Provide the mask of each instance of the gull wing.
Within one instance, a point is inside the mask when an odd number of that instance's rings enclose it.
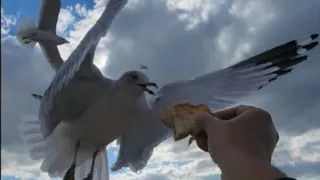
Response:
[[[266,85],[284,75],[289,73],[293,70],[294,66],[306,60],[308,56],[303,54],[312,49],[319,44],[316,40],[319,34],[314,34],[306,38],[299,40],[294,40],[252,57],[238,63],[227,68],[214,72],[203,75],[192,80],[182,81],[166,85],[160,90],[158,99],[154,104],[156,111],[168,105],[184,102],[187,102],[193,104],[207,104],[214,110],[225,108],[235,104],[237,99],[249,95],[249,94],[266,86]]]
[[[55,33],[56,33],[56,26],[61,6],[61,0],[41,0],[38,23],[38,28],[44,30],[50,30]]]
[[[68,119],[66,116],[67,114],[66,109],[70,110],[75,108],[70,108],[74,104],[69,104],[66,102],[74,102],[68,100],[68,97],[73,94],[79,94],[74,96],[74,100],[85,98],[89,101],[81,105],[82,108],[89,106],[91,101],[95,100],[99,94],[101,88],[107,88],[103,86],[113,84],[112,80],[104,78],[100,71],[93,65],[93,56],[95,48],[101,38],[105,36],[114,18],[127,2],[127,0],[110,0],[108,3],[106,8],[100,17],[91,29],[90,29],[77,47],[57,71],[50,85],[44,94],[43,100],[41,102],[39,113],[39,118],[41,122],[42,133],[46,137],[52,133],[54,128],[63,120],[72,120],[76,114],[81,115],[80,106]],[[88,97],[82,97],[85,93]],[[68,108],[63,108],[63,106],[67,106]],[[86,58],[86,56],[90,57],[92,58]],[[90,97],[91,94],[94,97]],[[80,84],[85,83],[87,84]]]
[[[44,41],[46,42],[39,42],[40,47],[42,51],[45,55],[46,56],[49,63],[52,68],[56,71],[61,67],[64,61],[63,60],[56,45],[55,44],[48,41]]]
[[[158,92],[158,96],[153,105],[153,109],[149,110],[140,120],[139,125],[133,126],[131,130],[119,138],[117,142],[120,144],[120,148],[118,158],[112,170],[117,170],[123,167],[130,167],[134,172],[144,168],[152,154],[153,149],[170,136],[171,132],[160,121],[157,115],[160,109],[173,104],[187,102],[193,104],[207,104],[215,111],[235,104],[237,99],[248,95],[252,92],[262,88],[279,77],[291,72],[294,66],[306,60],[307,56],[302,54],[319,44],[315,39],[319,36],[315,34],[307,38],[296,41],[292,41],[250,58],[222,70],[203,75],[192,80],[180,81],[165,86]]]

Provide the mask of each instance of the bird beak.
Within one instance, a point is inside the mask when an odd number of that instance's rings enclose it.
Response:
[[[156,83],[150,82],[146,82],[148,83],[137,83],[136,85],[140,86],[142,89],[142,90],[147,92],[152,95],[155,95],[155,93],[147,87],[150,86],[152,86],[156,88],[157,90],[158,88],[158,87]]]
[[[43,96],[36,94],[32,93],[31,95],[36,99],[40,101],[43,99]]]
[[[71,43],[66,39],[64,39],[65,43]]]

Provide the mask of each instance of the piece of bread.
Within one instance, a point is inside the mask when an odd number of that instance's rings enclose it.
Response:
[[[181,140],[189,135],[193,136],[191,137],[189,141],[189,146],[194,139],[194,136],[198,134],[202,129],[196,121],[196,117],[200,115],[205,113],[213,115],[209,108],[205,105],[201,104],[202,105],[192,105],[188,103],[184,103],[182,104],[178,104],[167,107],[161,110],[158,114],[160,118],[162,123],[169,128],[171,128],[173,132],[173,136],[175,141]]]

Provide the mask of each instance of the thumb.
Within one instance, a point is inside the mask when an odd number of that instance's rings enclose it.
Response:
[[[199,148],[206,152],[210,151],[209,150],[208,145],[208,138],[211,137],[212,137],[212,133],[216,132],[216,129],[217,127],[221,120],[215,116],[211,114],[202,114],[198,116],[196,116],[196,121],[199,129],[201,129],[200,133],[195,136],[196,141]]]

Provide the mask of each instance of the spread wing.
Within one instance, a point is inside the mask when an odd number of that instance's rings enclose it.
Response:
[[[58,17],[60,10],[61,4],[61,0],[41,0],[40,11],[39,13],[38,26],[39,29],[47,30],[51,30],[52,32],[56,33],[56,26]]]
[[[145,116],[140,121],[139,125],[134,126],[131,130],[122,136],[118,141],[120,145],[119,157],[113,168],[113,170],[128,166],[134,171],[141,169],[145,166],[152,153],[153,148],[170,136],[169,129],[164,126],[158,118],[157,114],[159,110],[169,105],[185,102],[193,104],[207,104],[214,110],[224,108],[235,104],[237,98],[244,97],[252,92],[262,88],[279,77],[288,73],[293,69],[294,65],[298,64],[307,59],[307,56],[299,55],[313,48],[319,43],[314,40],[319,36],[313,35],[308,38],[298,41],[292,41],[250,58],[225,69],[207,74],[191,80],[181,81],[166,85],[159,91],[157,99],[155,100],[153,109],[147,112]]]
[[[67,102],[67,97],[80,91],[85,86],[80,83],[91,83],[89,84],[85,84],[87,91],[82,94],[80,93],[79,97],[75,96],[75,100],[84,98],[86,97],[80,97],[87,94],[99,94],[102,85],[112,84],[111,80],[104,78],[98,69],[92,64],[94,51],[97,44],[101,38],[105,36],[110,25],[114,18],[117,14],[127,2],[127,0],[110,0],[108,3],[106,8],[100,17],[94,25],[88,32],[74,51],[58,70],[53,78],[52,82],[44,94],[43,100],[41,102],[39,113],[39,118],[41,122],[42,130],[44,137],[51,133],[60,121],[64,119],[66,114],[65,109],[71,109]],[[81,115],[81,112],[77,110],[75,114]],[[88,103],[84,103],[83,107],[88,107]],[[68,106],[68,108],[64,108],[61,106]],[[80,82],[76,80],[80,78]]]
[[[60,55],[59,51],[57,47],[54,43],[51,43],[50,41],[47,41],[43,42],[39,42],[40,46],[40,47],[42,51],[45,55],[46,56],[51,67],[56,71],[60,68],[64,61],[63,60]]]
[[[318,45],[317,38],[319,34],[314,34],[306,38],[299,40],[294,40],[274,48],[224,69],[203,75],[192,80],[177,82],[163,87],[159,92],[159,96],[153,107],[156,111],[168,105],[184,102],[187,102],[193,104],[206,104],[214,110],[225,108],[235,104],[237,99],[248,95],[252,92],[262,88],[279,77],[289,73],[293,70],[294,66],[306,60],[308,56],[303,54]]]

